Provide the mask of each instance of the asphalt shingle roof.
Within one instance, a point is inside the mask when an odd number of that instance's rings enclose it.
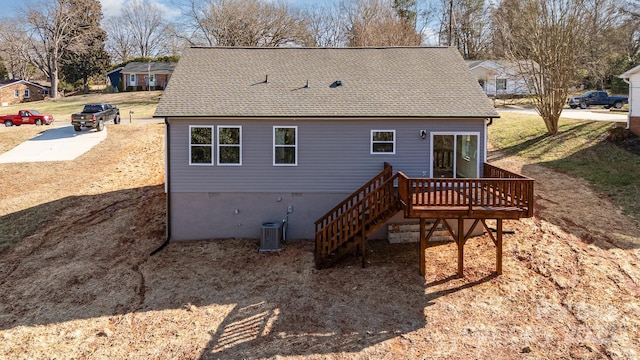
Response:
[[[181,116],[260,117],[498,117],[497,113],[473,76],[464,60],[455,48],[435,47],[339,48],[241,48],[214,47],[210,48],[192,48],[185,51],[177,65],[155,113],[155,117]],[[340,81],[342,86],[336,86],[336,81]]]
[[[121,71],[123,73],[147,73],[150,66],[150,73],[171,73],[175,67],[175,63],[165,62],[130,62],[123,67]]]

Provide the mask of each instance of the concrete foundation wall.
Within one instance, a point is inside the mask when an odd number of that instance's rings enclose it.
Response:
[[[288,229],[286,239],[315,239],[315,221],[350,194],[344,193],[171,193],[171,240],[189,240],[235,238],[243,238],[260,239],[262,224],[266,222],[280,222],[287,217],[288,206],[292,206],[292,211],[289,215]]]
[[[315,239],[315,221],[347,197],[347,193],[171,193],[171,240],[192,240],[238,238],[260,239],[262,224],[269,222],[281,222],[287,218],[287,212],[291,206],[292,212],[288,214],[287,240]],[[370,239],[388,239],[388,224],[405,223],[419,223],[417,219],[405,219],[401,211],[383,226],[369,236]],[[483,229],[481,224],[474,229],[474,235],[482,234]],[[473,223],[473,220],[465,220],[465,233]],[[457,231],[457,220],[450,220],[449,224]]]

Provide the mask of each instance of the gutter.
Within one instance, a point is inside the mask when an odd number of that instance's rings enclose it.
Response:
[[[164,242],[156,249],[151,252],[150,255],[151,257],[166,247],[170,241],[171,237],[171,194],[170,187],[171,189],[170,174],[170,166],[169,155],[170,143],[169,139],[170,129],[170,125],[168,120],[165,116],[165,146],[166,150],[165,152],[166,156],[165,161],[165,178],[166,206],[166,238]]]

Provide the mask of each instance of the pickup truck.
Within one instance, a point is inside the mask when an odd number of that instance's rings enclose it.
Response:
[[[0,123],[3,123],[7,127],[14,126],[19,126],[23,124],[28,124],[43,125],[41,124],[49,125],[54,122],[53,116],[49,114],[42,114],[35,110],[20,110],[17,115],[0,115]]]
[[[580,96],[572,97],[568,98],[568,104],[570,108],[575,109],[578,107],[585,109],[590,106],[600,105],[607,109],[613,107],[617,109],[621,108],[623,104],[628,104],[628,96],[609,96],[606,91],[590,91]]]
[[[81,127],[94,128],[98,131],[103,131],[106,122],[111,121],[115,124],[119,124],[121,122],[119,108],[106,103],[101,103],[99,104],[86,104],[81,113],[75,113],[71,115],[71,122],[75,131],[81,131]]]

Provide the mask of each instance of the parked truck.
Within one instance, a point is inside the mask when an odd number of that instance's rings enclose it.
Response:
[[[611,96],[605,91],[590,91],[580,96],[570,97],[568,100],[568,104],[570,108],[575,109],[578,107],[585,109],[590,106],[602,106],[607,109],[611,107],[618,109],[620,109],[623,105],[628,103],[628,96]]]
[[[111,105],[107,103],[102,103],[98,104],[86,104],[80,113],[71,114],[71,122],[75,131],[81,131],[82,126],[89,129],[94,128],[98,131],[103,131],[105,124],[109,121],[113,121],[114,124],[119,124],[121,120],[120,117],[119,107]]]
[[[2,123],[7,127],[14,126],[19,126],[23,124],[45,125],[49,125],[54,122],[53,116],[49,114],[41,114],[36,110],[31,109],[27,110],[21,110],[15,115],[0,115],[0,123]]]

